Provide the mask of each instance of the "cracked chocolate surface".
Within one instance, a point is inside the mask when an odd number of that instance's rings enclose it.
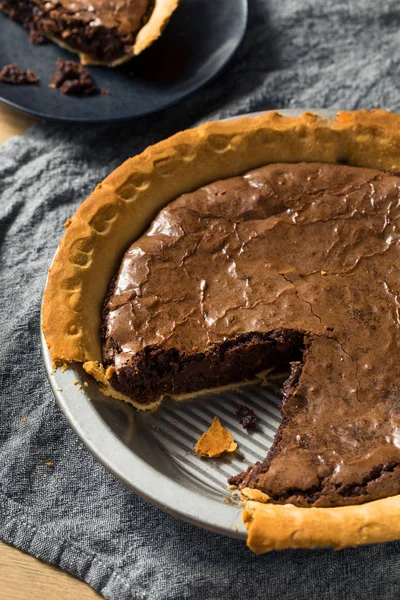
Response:
[[[116,368],[112,380],[114,387],[147,403],[162,393],[185,392],[252,377],[254,371],[276,364],[291,363],[291,375],[283,389],[282,422],[267,458],[236,479],[244,486],[259,488],[275,502],[309,506],[330,506],[359,503],[400,493],[400,365],[396,355],[400,340],[400,298],[399,257],[400,177],[377,170],[319,163],[271,164],[239,177],[217,182],[177,199],[160,212],[147,232],[127,250],[104,311],[104,362]]]

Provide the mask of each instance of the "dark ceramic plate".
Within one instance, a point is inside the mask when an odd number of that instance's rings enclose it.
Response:
[[[109,89],[110,95],[99,94],[85,98],[66,96],[48,86],[57,58],[77,60],[76,56],[61,49],[57,45],[34,46],[29,43],[27,31],[0,13],[0,66],[16,61],[22,68],[31,68],[40,78],[40,85],[16,86],[0,83],[0,100],[25,112],[43,118],[62,121],[89,122],[109,122],[144,116],[161,110],[178,102],[215,77],[231,58],[244,36],[247,18],[247,0],[182,0],[161,38],[143,54],[124,65],[114,69],[103,67],[89,67],[90,71],[98,87]]]

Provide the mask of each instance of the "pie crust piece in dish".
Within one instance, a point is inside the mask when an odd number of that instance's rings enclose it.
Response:
[[[237,449],[237,445],[229,431],[222,426],[219,418],[215,416],[210,427],[206,432],[202,434],[195,447],[195,451],[199,456],[208,457],[219,457],[225,452],[231,453]]]
[[[136,404],[130,399],[114,391],[109,383],[110,376],[101,365],[100,321],[102,304],[109,283],[117,269],[124,251],[132,241],[140,236],[160,209],[178,196],[220,179],[231,177],[270,163],[311,162],[344,163],[349,165],[395,171],[400,170],[400,117],[383,111],[339,112],[335,118],[327,120],[308,113],[298,117],[284,117],[274,112],[258,118],[246,118],[228,123],[208,123],[196,129],[183,132],[146,150],[143,154],[127,161],[109,176],[78,209],[68,226],[50,271],[43,304],[43,331],[55,366],[74,361],[85,363],[85,368],[99,380],[107,394]],[[318,545],[330,545],[337,547],[397,539],[400,535],[393,523],[400,514],[400,498],[396,496],[362,505],[334,508],[298,508],[290,505],[280,506],[249,500],[243,516],[249,531],[248,545],[256,552],[289,547],[314,547]],[[390,525],[386,512],[390,510]],[[157,407],[158,402],[145,408]]]

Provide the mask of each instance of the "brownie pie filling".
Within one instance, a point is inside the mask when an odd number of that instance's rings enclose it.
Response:
[[[273,502],[309,506],[337,506],[364,502],[400,493],[400,306],[400,176],[372,169],[317,163],[271,164],[241,176],[214,183],[173,201],[157,215],[149,230],[128,249],[108,292],[103,311],[103,359],[115,389],[146,405],[166,394],[178,395],[248,381],[269,367],[287,367],[291,373],[283,387],[282,422],[266,459],[233,480],[241,486],[257,488],[268,494]]]
[[[110,63],[126,55],[131,53],[131,48],[138,32],[147,22],[154,8],[154,0],[116,0],[112,2],[108,0],[0,0],[0,10],[4,11],[9,17],[21,23],[30,30],[61,42],[76,51],[89,55],[98,61]]]

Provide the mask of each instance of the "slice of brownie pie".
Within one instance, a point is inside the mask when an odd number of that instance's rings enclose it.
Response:
[[[0,0],[0,9],[12,19],[18,21],[31,31],[32,41],[38,40],[43,41],[43,36],[63,47],[78,54],[82,64],[103,64],[109,66],[115,66],[138,54],[150,45],[160,36],[179,0]]]
[[[400,338],[400,117],[380,111],[360,111],[325,120],[310,114],[288,119],[276,113],[229,123],[211,123],[176,136],[149,149],[110,175],[78,210],[67,229],[50,272],[43,308],[43,328],[54,364],[79,360],[98,381],[105,394],[130,402],[139,409],[155,409],[166,394],[179,401],[210,389],[234,387],[253,380],[270,367],[287,367],[291,372],[283,387],[282,422],[266,459],[230,480],[255,498],[269,499],[267,506],[250,500],[244,514],[249,532],[249,545],[258,553],[274,548],[325,545],[342,546],[400,538],[400,367],[397,355]]]

